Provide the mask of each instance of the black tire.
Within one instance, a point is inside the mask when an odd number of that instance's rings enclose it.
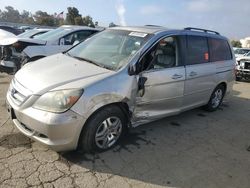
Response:
[[[236,77],[236,81],[241,81],[241,77]]]
[[[95,113],[89,118],[87,122],[84,126],[81,133],[78,144],[78,149],[79,149],[84,152],[91,153],[104,151],[109,149],[116,145],[117,143],[120,139],[126,132],[128,127],[128,122],[127,118],[123,112],[119,107],[114,105],[110,105],[110,106],[105,107]],[[111,117],[115,117],[119,119],[121,123],[121,132],[119,136],[115,142],[110,146],[106,148],[102,148],[98,146],[99,142],[96,141],[97,132],[108,118],[113,118]]]
[[[213,111],[217,110],[221,104],[223,100],[225,94],[225,90],[226,90],[225,86],[221,84],[222,85],[218,85],[214,90],[211,96],[209,101],[206,106],[204,106],[206,111],[212,112]],[[218,101],[217,99],[215,103],[216,93],[217,95],[219,91],[219,94],[221,91],[221,96],[220,101],[218,96]]]

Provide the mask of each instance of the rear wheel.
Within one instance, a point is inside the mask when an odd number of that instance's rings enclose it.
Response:
[[[214,111],[218,109],[221,104],[222,103],[225,92],[225,86],[221,85],[218,85],[213,92],[208,103],[205,107],[206,110],[209,111]]]
[[[126,131],[127,127],[127,119],[123,112],[122,111],[118,106],[107,106],[102,109],[93,115],[88,121],[86,125],[84,125],[79,141],[79,149],[83,150],[85,152],[103,151],[109,149],[115,145]]]

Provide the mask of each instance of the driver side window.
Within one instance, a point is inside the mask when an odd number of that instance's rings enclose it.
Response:
[[[145,71],[155,69],[162,69],[169,68],[177,66],[177,55],[178,57],[177,50],[177,41],[176,37],[174,37],[170,36],[172,37],[167,37],[162,39],[149,50],[144,56],[139,63],[140,63],[142,67],[142,71]]]

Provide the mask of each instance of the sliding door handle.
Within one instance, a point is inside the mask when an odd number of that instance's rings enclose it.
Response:
[[[183,77],[183,75],[175,74],[172,76],[172,79],[179,79]]]

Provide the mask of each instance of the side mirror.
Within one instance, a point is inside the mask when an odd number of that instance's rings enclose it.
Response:
[[[64,45],[65,43],[65,39],[63,38],[61,38],[59,42],[59,45]]]
[[[138,81],[138,92],[140,97],[143,97],[145,93],[145,84],[147,80],[147,78],[145,77],[140,77]]]

